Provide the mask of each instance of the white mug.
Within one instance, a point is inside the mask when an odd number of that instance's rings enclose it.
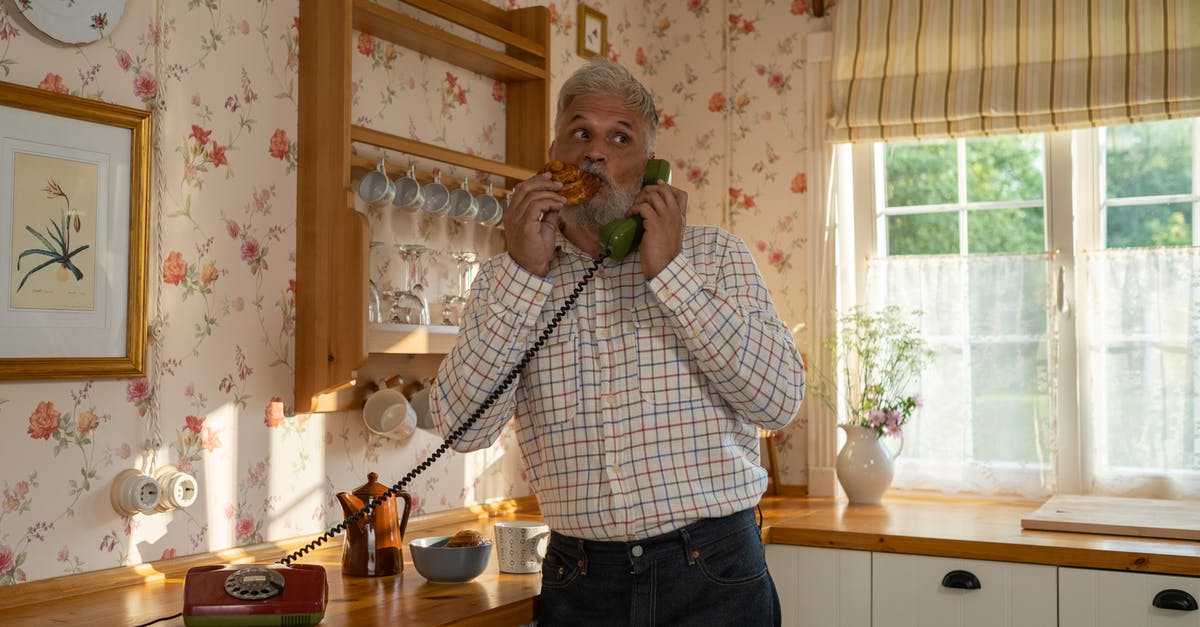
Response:
[[[407,398],[397,389],[382,389],[370,395],[363,408],[363,420],[368,431],[377,435],[402,440],[409,438],[416,429],[417,417]]]
[[[495,540],[500,572],[526,574],[540,572],[543,560],[545,556],[550,536],[550,528],[544,523],[534,521],[517,520],[496,522],[494,526]]]

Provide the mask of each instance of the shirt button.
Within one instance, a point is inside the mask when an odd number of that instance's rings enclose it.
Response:
[[[643,548],[639,545],[636,545],[631,548],[631,554],[635,557],[641,557],[644,552]]]

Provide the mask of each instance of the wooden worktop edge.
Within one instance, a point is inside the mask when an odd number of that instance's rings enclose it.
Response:
[[[1073,567],[1196,576],[1200,561],[1195,556],[1049,545],[1043,542],[1018,543],[936,538],[890,534],[865,533],[825,529],[792,527],[785,523],[764,529],[764,536],[767,542],[777,544],[858,550],[956,558],[986,560]]]
[[[0,596],[0,610],[107,590],[183,577],[191,567],[216,563],[239,563],[272,562],[316,539],[321,533],[203,553],[33,581],[0,588],[5,593]],[[440,512],[413,516],[408,523],[406,535],[424,529],[511,515],[538,514],[539,508],[535,496],[525,496]],[[340,545],[340,537],[333,544]]]

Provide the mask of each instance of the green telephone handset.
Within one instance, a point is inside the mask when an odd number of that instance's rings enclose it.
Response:
[[[641,216],[635,216],[610,222],[600,228],[599,237],[604,253],[612,257],[621,258],[637,248],[643,233],[642,220]],[[670,183],[671,177],[669,161],[662,159],[649,159],[646,165],[643,178],[643,186],[653,184],[660,180]]]

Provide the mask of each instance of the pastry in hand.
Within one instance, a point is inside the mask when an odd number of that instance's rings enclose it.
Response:
[[[444,546],[447,547],[467,547],[480,546],[486,544],[490,544],[491,540],[479,532],[471,529],[465,529],[457,532]]]
[[[563,186],[558,193],[565,197],[567,205],[578,205],[588,200],[600,190],[604,180],[596,174],[582,170],[576,165],[559,161],[550,161],[538,172],[550,172],[552,179],[561,182]]]

